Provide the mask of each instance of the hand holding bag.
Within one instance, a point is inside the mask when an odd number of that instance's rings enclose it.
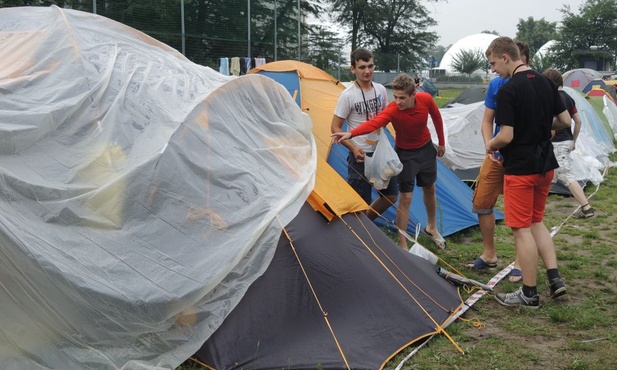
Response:
[[[380,130],[379,140],[372,157],[366,156],[365,159],[365,176],[374,187],[378,190],[384,189],[388,187],[390,179],[402,172],[403,166],[397,154],[391,144],[385,132],[385,127]]]

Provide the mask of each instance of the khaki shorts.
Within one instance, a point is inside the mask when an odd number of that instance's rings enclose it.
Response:
[[[491,214],[499,196],[503,191],[505,169],[501,163],[491,160],[487,155],[481,166],[478,176],[476,180],[472,203],[472,212],[478,214]]]
[[[560,181],[567,187],[570,183],[577,181],[572,172],[572,164],[570,156],[571,151],[574,144],[572,140],[557,142],[553,143],[554,153],[560,167],[555,170],[555,176],[553,182]]]

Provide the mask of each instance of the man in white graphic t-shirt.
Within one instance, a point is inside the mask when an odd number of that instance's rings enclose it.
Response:
[[[373,54],[367,49],[359,48],[351,53],[351,73],[355,75],[356,79],[339,97],[334,112],[331,128],[332,133],[343,132],[343,123],[347,121],[349,131],[362,123],[373,118],[388,105],[387,91],[383,85],[373,82],[373,74],[375,66]],[[374,202],[371,197],[372,189],[371,185],[364,175],[364,156],[372,156],[380,133],[376,131],[366,135],[361,135],[348,140],[344,140],[342,144],[349,149],[348,162],[348,182],[356,191],[372,208],[366,213],[370,219],[374,219],[379,215],[386,211],[389,206],[394,205],[398,197],[398,185],[396,177],[391,178],[388,187],[379,191],[380,195]]]

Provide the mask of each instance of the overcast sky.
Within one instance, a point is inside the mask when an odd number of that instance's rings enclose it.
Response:
[[[495,31],[504,36],[515,37],[517,30],[516,26],[519,20],[531,17],[537,20],[544,18],[548,22],[559,22],[563,16],[559,10],[565,5],[570,5],[571,11],[576,12],[581,4],[585,4],[586,0],[518,0],[514,2],[508,2],[497,0],[449,0],[446,2],[440,1],[436,3],[425,3],[433,18],[438,22],[438,26],[434,29],[440,38],[437,44],[447,47],[464,37],[484,31]]]

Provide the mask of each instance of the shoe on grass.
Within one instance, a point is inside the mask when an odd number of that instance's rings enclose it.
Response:
[[[564,283],[562,279],[558,277],[558,278],[551,279],[549,282],[550,290],[550,297],[554,299],[564,295],[567,293],[565,284]]]
[[[514,307],[527,307],[533,309],[539,308],[539,295],[536,294],[532,297],[527,297],[523,294],[522,287],[511,293],[499,293],[494,296],[497,302],[505,306]]]
[[[582,207],[580,208],[572,215],[576,218],[582,219],[594,217],[595,216],[595,212],[593,207],[588,208],[590,209],[585,210],[584,211]]]
[[[466,267],[475,270],[491,269],[497,267],[497,262],[488,262],[484,261],[480,256],[473,261],[470,261],[465,264]]]

